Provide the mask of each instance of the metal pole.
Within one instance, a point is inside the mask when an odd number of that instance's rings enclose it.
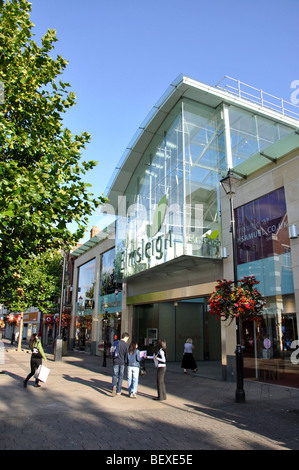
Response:
[[[66,258],[66,254],[67,253],[63,252],[63,264],[62,277],[61,288],[60,309],[59,317],[58,330],[58,334],[55,340],[54,351],[54,361],[58,361],[62,360],[62,345],[61,328],[61,324],[63,308],[64,292],[64,284],[65,272]]]
[[[61,290],[60,309],[59,320],[58,331],[58,335],[60,338],[61,334],[61,330],[62,314],[63,310],[64,292],[64,285],[65,273],[66,257],[66,253],[63,253],[63,266],[62,277]]]
[[[236,364],[237,386],[235,396],[236,402],[241,403],[245,403],[245,392],[243,386],[243,358],[241,345],[240,322],[239,317],[236,317],[236,352],[235,350],[236,358]],[[234,280],[234,285],[237,286],[237,266],[236,249],[235,226],[235,222],[233,204],[233,199],[230,195],[230,201],[231,223],[232,242],[233,248],[233,258]]]
[[[103,362],[102,366],[105,367],[106,367],[107,348],[107,311],[104,316],[104,345],[103,358]]]

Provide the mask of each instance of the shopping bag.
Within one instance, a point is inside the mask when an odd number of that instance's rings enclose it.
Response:
[[[40,365],[35,373],[34,378],[39,380],[40,381],[44,383],[46,383],[50,370],[46,366],[42,365]]]

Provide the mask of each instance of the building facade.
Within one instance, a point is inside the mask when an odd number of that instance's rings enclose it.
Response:
[[[298,385],[298,365],[299,245],[297,237],[299,190],[299,108],[230,79],[215,88],[180,75],[161,98],[139,129],[118,165],[107,190],[109,201],[102,210],[115,218],[115,222],[74,252],[76,301],[73,307],[73,329],[77,331],[74,318],[90,317],[90,349],[93,354],[106,347],[116,334],[126,330],[151,353],[159,337],[167,340],[168,361],[181,361],[185,338],[192,337],[197,361],[218,361],[222,366],[224,380],[235,380],[235,326],[226,322],[220,322],[209,314],[208,301],[218,279],[233,279],[233,266],[230,203],[219,182],[230,168],[241,180],[234,198],[237,278],[253,275],[260,281],[259,288],[268,301],[260,322],[242,322],[242,345],[245,377]],[[84,272],[92,274],[88,281],[84,281]]]

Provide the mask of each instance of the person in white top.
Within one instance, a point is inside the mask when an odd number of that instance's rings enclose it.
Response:
[[[166,351],[166,340],[159,340],[158,343],[159,352],[153,356],[147,356],[148,359],[154,359],[155,365],[157,368],[157,388],[158,396],[153,399],[155,400],[162,401],[167,399],[166,394],[166,389],[164,379],[165,379],[166,365],[166,360],[167,356]]]
[[[194,347],[192,343],[193,343],[191,338],[188,338],[185,343],[184,346],[184,351],[181,366],[184,370],[184,373],[187,373],[187,369],[192,369],[193,373],[197,371],[197,365],[194,359],[193,355],[193,351]]]

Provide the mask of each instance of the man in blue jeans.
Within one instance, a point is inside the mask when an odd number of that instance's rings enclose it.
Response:
[[[123,383],[125,365],[126,363],[129,345],[128,344],[129,334],[125,332],[122,335],[121,339],[119,343],[118,356],[113,359],[113,364],[112,387],[112,396],[121,395],[122,381]]]

